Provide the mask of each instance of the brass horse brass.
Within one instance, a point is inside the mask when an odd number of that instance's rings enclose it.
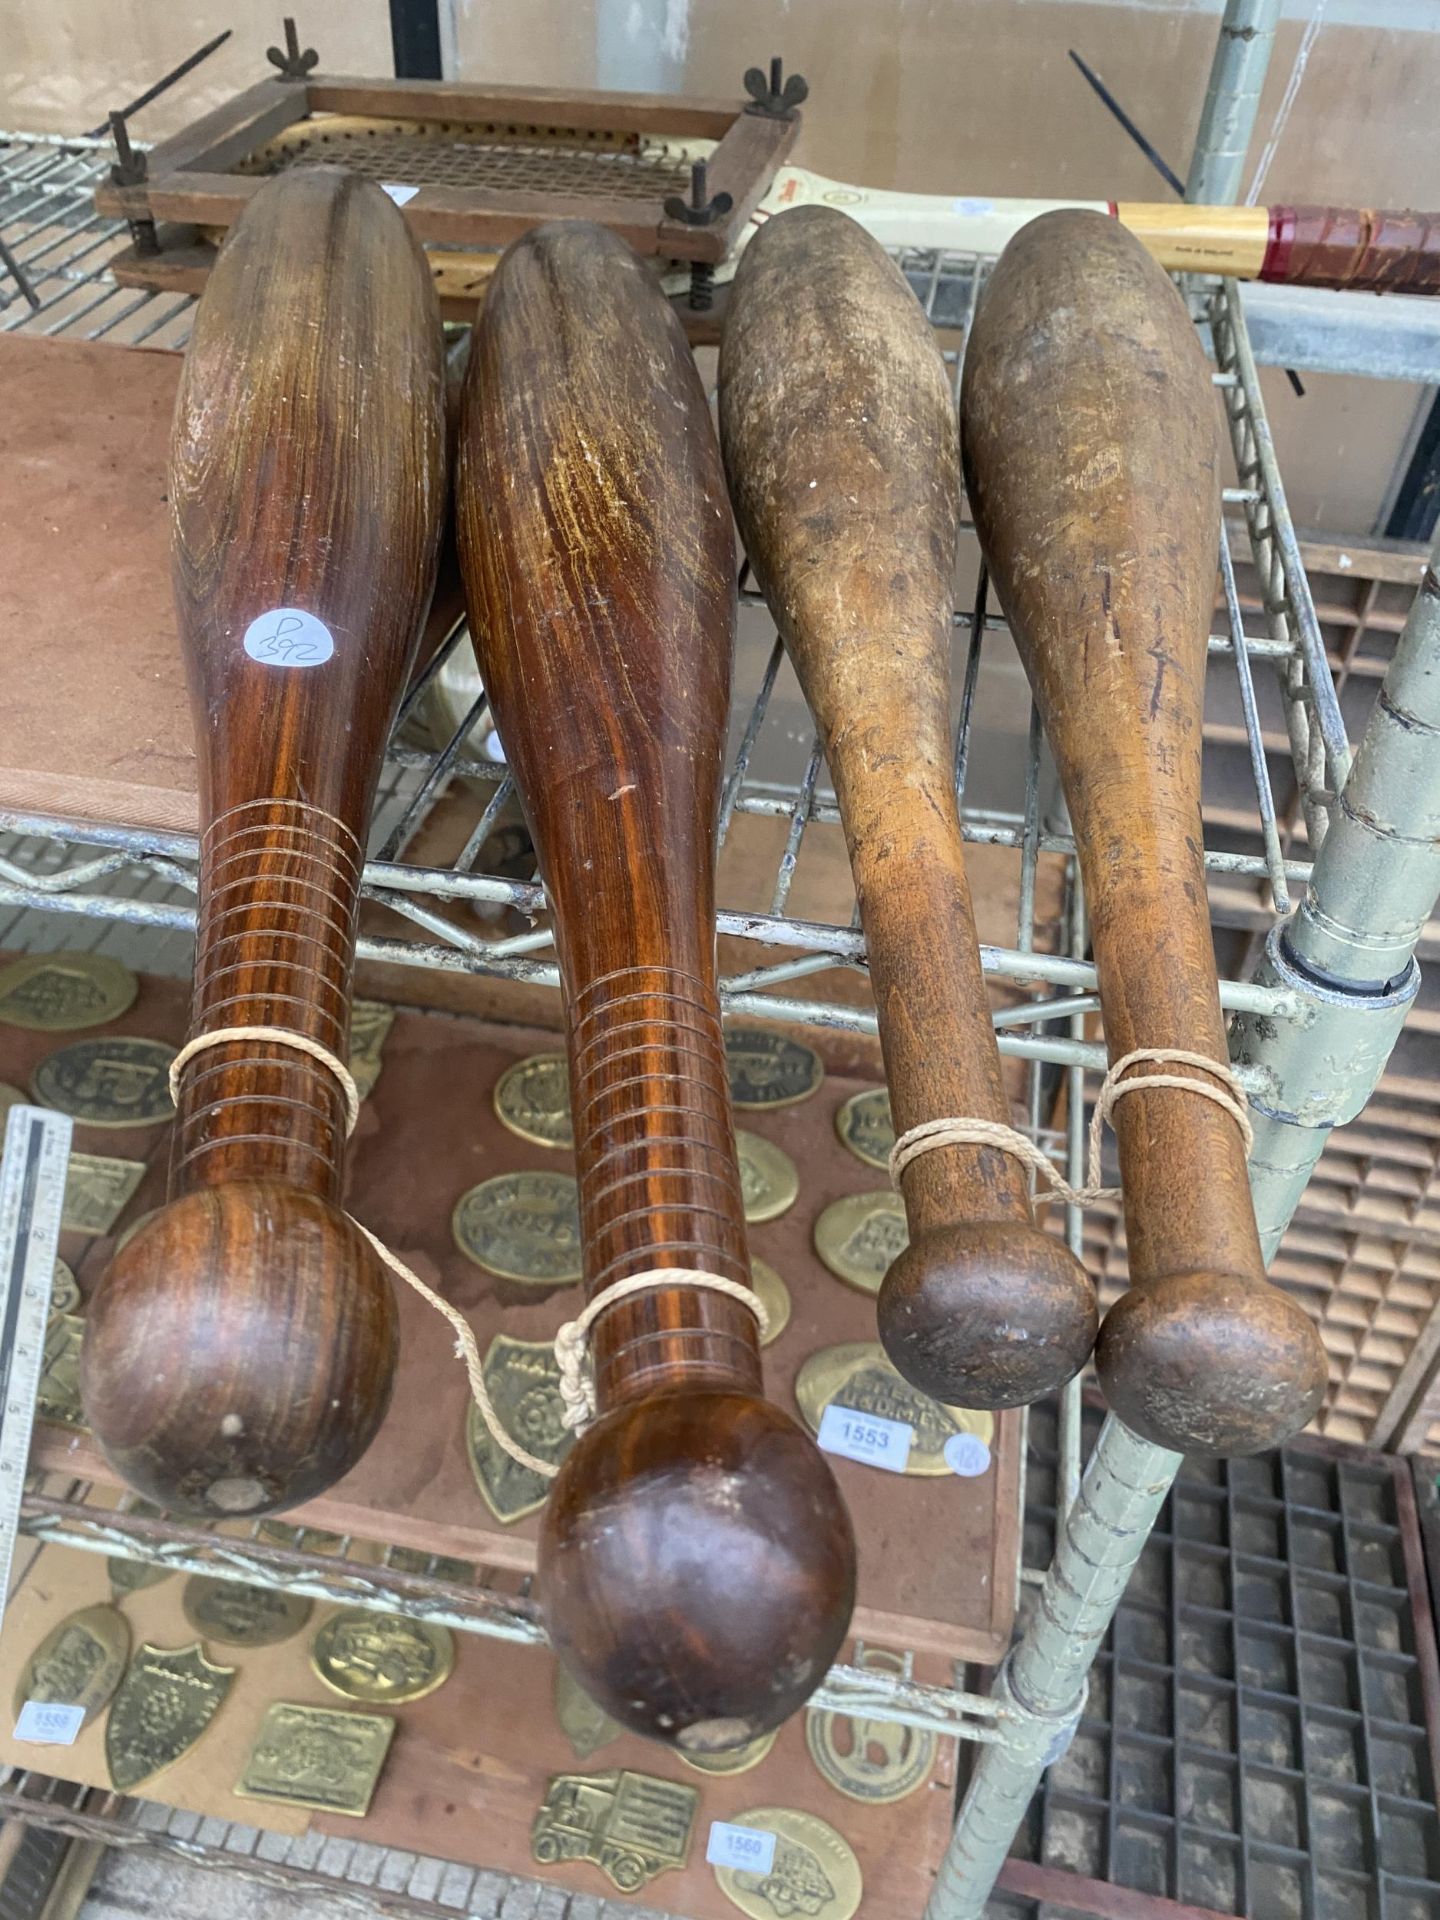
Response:
[[[637,1772],[613,1770],[592,1775],[564,1774],[553,1776],[532,1827],[532,1854],[542,1865],[587,1860],[595,1864],[622,1893],[633,1894],[662,1872],[686,1865],[699,1799],[699,1790]]]

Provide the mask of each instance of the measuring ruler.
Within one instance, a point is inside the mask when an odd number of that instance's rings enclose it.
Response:
[[[41,1378],[73,1125],[69,1115],[19,1104],[9,1109],[0,1169],[0,1616],[4,1609],[18,1525],[36,1401]]]

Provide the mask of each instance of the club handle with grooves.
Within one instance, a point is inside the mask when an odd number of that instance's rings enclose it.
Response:
[[[742,536],[822,734],[854,871],[896,1133],[945,1118],[1011,1124],[982,973],[951,770],[949,681],[959,481],[953,398],[933,331],[898,269],[857,223],[831,208],[810,206],[777,214],[751,239],[735,276],[722,343],[719,398],[727,472]],[[1023,1164],[995,1147],[955,1143],[918,1155],[901,1176],[911,1243],[886,1275],[879,1302],[880,1333],[892,1360],[912,1383],[946,1403],[995,1408],[1025,1404],[1074,1375],[1094,1345],[1094,1290],[1065,1246],[1034,1226]]]
[[[201,844],[200,894],[205,903],[197,936],[191,1032],[267,1026],[295,1031],[342,1061],[347,1058],[351,981],[363,851],[354,833],[340,821],[299,801],[265,800],[236,808],[208,827]],[[324,1062],[279,1042],[251,1037],[204,1050],[184,1066],[170,1160],[173,1197],[235,1179],[264,1179],[313,1193],[337,1206],[342,1198],[347,1111],[342,1086]]]
[[[1226,1061],[1204,866],[1200,793],[1204,682],[1220,525],[1219,435],[1215,396],[1191,320],[1169,279],[1123,226],[1091,212],[1048,213],[1021,231],[1002,255],[980,304],[966,355],[961,414],[967,490],[984,552],[1043,717],[1073,822],[1092,934],[1110,1060],[1142,1048],[1174,1048]],[[1111,1406],[1142,1436],[1183,1452],[1246,1453],[1279,1443],[1311,1417],[1325,1385],[1324,1351],[1304,1309],[1266,1279],[1251,1203],[1243,1138],[1232,1115],[1180,1087],[1130,1093],[1115,1106],[1131,1287],[1101,1325],[1096,1364]],[[1126,1078],[1175,1070],[1145,1063]]]
[[[170,491],[174,596],[194,715],[202,826],[196,957],[189,1040],[246,1027],[297,1035],[345,1063],[363,845],[385,746],[432,593],[444,505],[443,344],[430,276],[399,212],[375,185],[336,168],[290,172],[261,187],[224,245],[196,312],[172,433]],[[252,1036],[217,1042],[188,1058],[180,1073],[168,1204],[116,1255],[88,1313],[81,1386],[89,1420],[113,1462],[136,1489],[167,1508],[211,1517],[291,1506],[325,1489],[359,1459],[386,1409],[396,1358],[396,1309],[384,1265],[342,1209],[347,1102],[335,1070],[282,1039]]]
[[[829,1466],[797,1423],[762,1398],[756,1322],[744,1305],[686,1279],[689,1272],[748,1283],[748,1261],[715,982],[714,864],[735,613],[735,553],[720,461],[701,383],[678,321],[651,276],[619,238],[585,222],[564,222],[529,232],[500,261],[472,339],[457,460],[457,533],[480,668],[531,829],[553,919],[565,998],[587,1296],[625,1278],[673,1266],[677,1278],[608,1304],[590,1333],[600,1414],[566,1459],[546,1507],[540,1542],[541,1597],[551,1641],[590,1693],[628,1727],[697,1750],[739,1745],[782,1721],[813,1691],[846,1633],[853,1597],[855,1543]]]
[[[668,1262],[750,1285],[719,1005],[712,985],[678,969],[626,968],[578,991],[570,1009],[570,1062],[587,1295],[592,1298],[628,1274]],[[756,1320],[745,1304],[711,1289],[678,1287],[642,1292],[616,1303],[599,1321],[592,1344],[597,1400],[602,1411],[676,1388],[762,1392]]]

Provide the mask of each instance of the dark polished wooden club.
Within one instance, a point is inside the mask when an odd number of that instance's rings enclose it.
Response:
[[[981,303],[966,356],[961,415],[967,491],[990,569],[1027,670],[1063,782],[1082,870],[1111,1061],[1141,1047],[1179,1048],[1223,1062],[1228,1058],[1208,913],[1200,805],[1204,681],[1220,531],[1218,407],[1194,328],[1173,285],[1132,236],[1102,214],[1049,213],[1023,229],[1002,255]],[[1096,1361],[1109,1402],[1137,1433],[1176,1450],[1232,1455],[1271,1447],[1304,1425],[1319,1404],[1327,1370],[1317,1332],[1299,1303],[1266,1280],[1251,1202],[1243,1140],[1232,1116],[1183,1088],[1129,1093],[1115,1106],[1131,1285],[1101,1326]],[[1144,1062],[1128,1078],[1177,1070]]]
[[[251,1025],[291,1029],[346,1059],[358,891],[368,820],[387,736],[431,597],[445,497],[442,334],[428,272],[399,212],[377,186],[333,167],[289,171],[257,193],[221,253],[195,314],[172,440],[173,589],[194,711],[202,828],[198,928],[190,1036]],[[169,1203],[117,1254],[88,1311],[82,1372],[86,1415],[109,1456],[133,1487],[171,1510],[212,1516],[275,1509],[309,1498],[339,1478],[367,1447],[388,1404],[398,1322],[388,1273],[342,1208],[346,1108],[336,1077],[321,1063],[271,1040],[235,1040],[198,1054],[183,1070],[171,1158]]]
[[[1009,1124],[1010,1114],[984,986],[955,798],[951,755],[950,656],[959,484],[954,405],[933,331],[896,266],[860,226],[836,210],[810,206],[773,217],[750,242],[735,276],[721,349],[720,410],[726,466],[743,540],[818,723],[837,794],[857,888],[896,1133],[931,1120],[967,1117]],[[900,1176],[911,1242],[887,1272],[879,1298],[879,1332],[892,1361],[916,1386],[945,1402],[993,1409],[1025,1404],[1073,1376],[1093,1348],[1097,1311],[1089,1279],[1065,1246],[1033,1225],[1024,1165],[996,1146],[938,1146],[912,1161]]]
[[[588,223],[559,223],[528,233],[502,259],[472,339],[457,467],[457,532],[479,664],[532,830],[552,911],[564,987],[587,1297],[630,1274],[674,1266],[677,1282],[614,1303],[591,1335],[600,1417],[569,1454],[545,1510],[540,1547],[541,1598],[553,1643],[587,1690],[628,1727],[696,1751],[733,1747],[780,1723],[813,1691],[844,1638],[853,1602],[854,1548],[850,1522],[827,1462],[793,1420],[763,1399],[756,1321],[740,1301],[684,1283],[686,1267],[748,1284],[749,1269],[715,978],[713,865],[733,648],[735,557],[721,465],[702,386],[679,324],[648,272],[619,239]]]

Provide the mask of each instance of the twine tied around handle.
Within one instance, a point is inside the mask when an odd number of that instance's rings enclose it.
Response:
[[[169,1089],[172,1100],[178,1107],[180,1081],[184,1067],[201,1053],[218,1046],[244,1040],[260,1040],[283,1046],[311,1057],[329,1071],[340,1087],[346,1106],[346,1138],[352,1134],[358,1119],[361,1102],[357,1086],[345,1063],[320,1043],[302,1034],[271,1025],[244,1025],[219,1029],[194,1036],[185,1043],[169,1065]]]
[[[1102,1132],[1117,1101],[1133,1091],[1167,1088],[1199,1094],[1229,1114],[1240,1130],[1247,1158],[1254,1144],[1244,1088],[1232,1067],[1208,1056],[1174,1048],[1136,1048],[1112,1064],[1099,1091],[1089,1128],[1087,1184],[1075,1189],[1041,1148],[1011,1126],[975,1118],[947,1118],[921,1123],[898,1138],[888,1158],[891,1183],[898,1191],[904,1169],[923,1153],[946,1145],[987,1145],[1012,1156],[1031,1169],[1050,1189],[1036,1194],[1036,1203],[1058,1198],[1077,1208],[1122,1199],[1122,1189],[1101,1186]],[[1124,1079],[1125,1073],[1142,1062],[1188,1067],[1192,1072],[1152,1074],[1138,1079]],[[1196,1077],[1201,1072],[1221,1084]]]
[[[756,1318],[762,1339],[768,1328],[768,1314],[757,1293],[741,1282],[703,1271],[672,1267],[649,1269],[617,1280],[602,1290],[576,1318],[563,1324],[555,1336],[554,1353],[560,1372],[559,1390],[565,1405],[562,1426],[578,1433],[596,1417],[594,1383],[586,1368],[589,1330],[601,1313],[618,1300],[655,1287],[679,1285],[707,1289],[741,1301]],[[449,1322],[455,1334],[455,1353],[464,1363],[474,1404],[495,1443],[519,1465],[549,1481],[557,1477],[558,1467],[523,1448],[504,1428],[489,1397],[476,1337],[465,1317],[403,1262],[368,1227],[346,1214],[381,1262]],[[181,1072],[190,1061],[208,1049],[237,1040],[257,1039],[288,1047],[316,1060],[334,1076],[346,1100],[348,1136],[354,1130],[361,1103],[356,1083],[343,1062],[321,1044],[285,1028],[256,1025],[220,1029],[194,1036],[179,1050],[169,1068],[169,1093],[178,1107]]]
[[[706,1271],[671,1267],[650,1269],[620,1279],[603,1288],[575,1319],[564,1323],[555,1336],[554,1351],[560,1370],[560,1392],[566,1408],[561,1424],[578,1433],[595,1418],[596,1408],[593,1380],[585,1366],[589,1330],[601,1313],[611,1305],[638,1292],[662,1286],[680,1285],[707,1289],[740,1301],[756,1318],[762,1340],[769,1327],[768,1314],[758,1295],[745,1284]]]
[[[559,1390],[565,1406],[561,1425],[578,1434],[595,1419],[596,1405],[593,1381],[586,1367],[589,1329],[602,1312],[621,1298],[658,1286],[681,1285],[709,1289],[739,1300],[755,1315],[762,1336],[768,1329],[768,1314],[757,1294],[741,1283],[722,1276],[680,1268],[662,1268],[627,1276],[603,1289],[575,1319],[563,1324],[554,1338],[554,1354],[560,1370]],[[507,1432],[490,1401],[475,1335],[463,1315],[400,1260],[362,1222],[353,1222],[384,1264],[449,1321],[456,1333],[455,1352],[465,1365],[473,1400],[492,1439],[515,1462],[546,1480],[554,1480],[560,1468],[528,1451]]]

